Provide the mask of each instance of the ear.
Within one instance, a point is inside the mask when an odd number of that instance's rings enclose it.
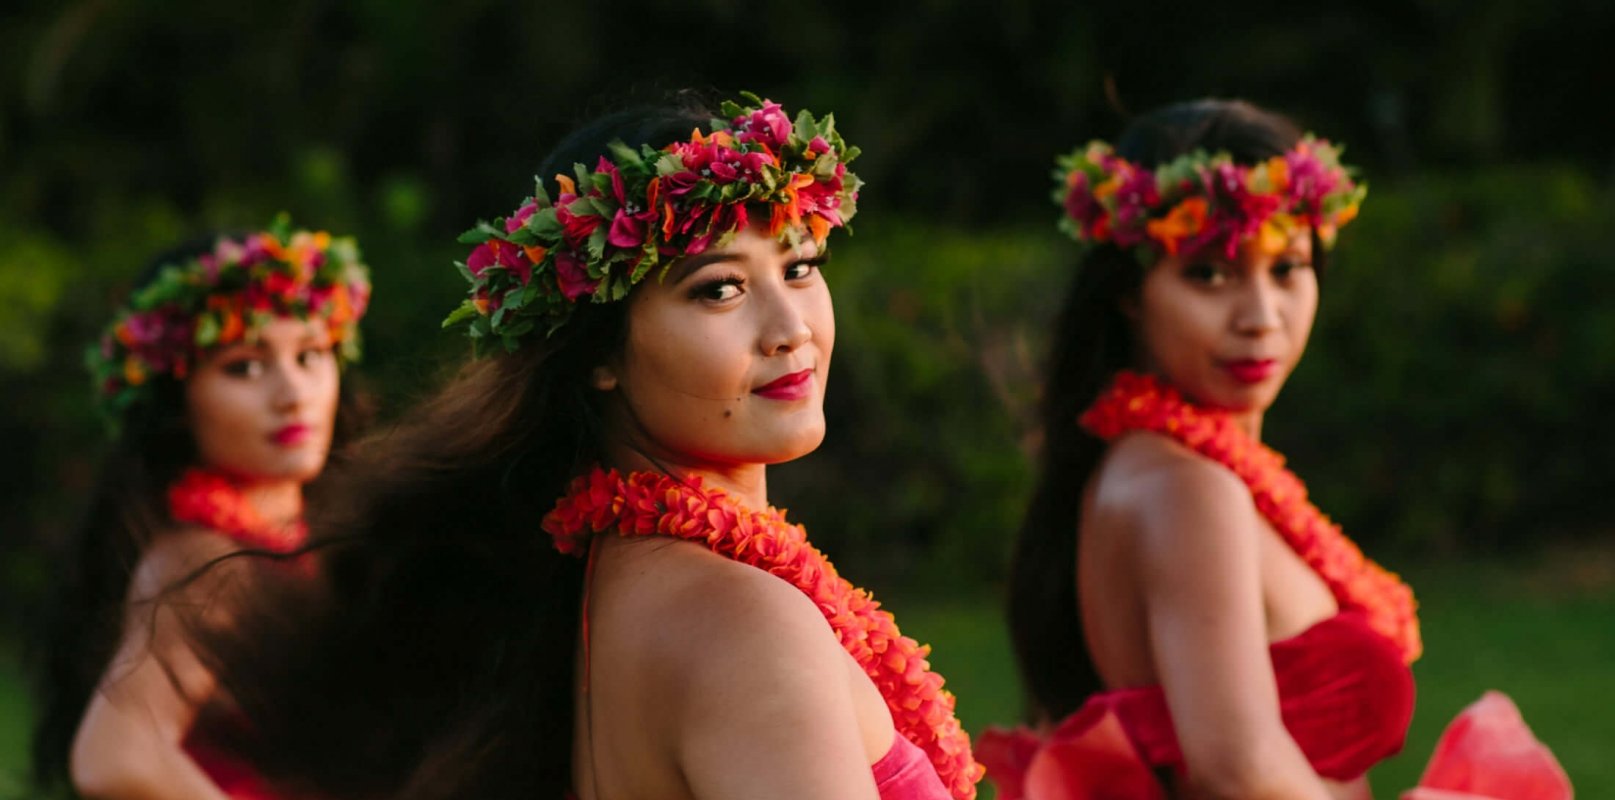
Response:
[[[591,375],[591,385],[596,389],[603,392],[609,392],[615,390],[618,384],[618,379],[614,369],[607,365],[600,365],[593,368]]]

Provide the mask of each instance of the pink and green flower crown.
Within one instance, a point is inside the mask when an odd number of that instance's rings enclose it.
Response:
[[[1057,160],[1055,201],[1066,211],[1059,228],[1086,245],[1109,243],[1134,252],[1145,265],[1164,255],[1194,256],[1210,252],[1233,259],[1242,241],[1253,241],[1267,253],[1282,250],[1297,227],[1312,228],[1325,248],[1332,245],[1339,228],[1354,218],[1367,190],[1339,160],[1340,149],[1309,134],[1287,152],[1252,166],[1238,164],[1226,153],[1209,154],[1199,149],[1152,169],[1133,163],[1115,154],[1111,145],[1097,140]]]
[[[660,277],[675,260],[726,244],[765,205],[769,234],[794,247],[808,237],[822,245],[831,229],[846,226],[855,213],[860,180],[846,168],[860,151],[845,144],[829,114],[820,119],[803,110],[792,120],[779,105],[744,92],[748,106],[725,101],[719,110],[727,119],[713,119],[705,131],[694,130],[689,139],[657,149],[647,145],[635,149],[615,141],[592,169],[575,164],[575,176],[556,175],[560,195],[552,199],[539,179],[534,193],[512,215],[479,224],[459,239],[476,247],[457,266],[470,285],[469,297],[443,322],[443,327],[463,326],[478,345],[497,340],[510,351],[536,330],[546,337],[565,324],[579,302],[616,302],[653,272]]]
[[[358,360],[360,353],[359,321],[365,313],[371,293],[369,275],[353,239],[293,228],[284,213],[267,229],[238,239],[219,237],[212,251],[180,263],[163,266],[155,280],[133,293],[86,356],[102,409],[112,421],[149,393],[153,377],[164,375],[183,381],[203,354],[214,348],[244,340],[251,341],[264,324],[278,316],[323,320],[342,361]]]

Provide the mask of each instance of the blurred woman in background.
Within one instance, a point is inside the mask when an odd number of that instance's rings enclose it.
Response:
[[[268,796],[250,769],[217,742],[234,718],[198,716],[216,689],[209,670],[190,649],[173,603],[200,610],[227,621],[230,607],[250,586],[242,569],[217,569],[188,584],[187,576],[224,554],[243,549],[285,555],[304,547],[304,488],[322,472],[334,442],[347,438],[358,414],[339,372],[359,355],[358,325],[371,296],[368,273],[353,242],[321,232],[293,231],[283,217],[265,231],[208,237],[155,258],[88,358],[114,441],[68,561],[48,625],[34,751],[35,780],[44,788],[68,784],[88,798],[239,798]]]
[[[1003,798],[1200,798],[1360,800],[1371,796],[1366,772],[1402,748],[1415,697],[1411,665],[1423,649],[1411,590],[1373,562],[1307,499],[1306,487],[1261,440],[1264,416],[1305,350],[1316,312],[1326,252],[1367,193],[1340,162],[1338,148],[1302,132],[1286,118],[1243,102],[1207,100],[1166,107],[1133,122],[1114,146],[1095,141],[1061,160],[1062,227],[1087,248],[1056,328],[1044,399],[1044,440],[1039,481],[1020,534],[1012,573],[1010,624],[1038,732],[988,732],[981,748]],[[1508,699],[1492,693],[1455,722],[1422,784],[1429,797],[1569,798],[1569,784],[1549,753],[1533,740]]]
[[[1337,159],[1338,150],[1275,114],[1242,102],[1202,101],[1168,107],[1135,120],[1114,147],[1096,141],[1062,160],[1064,228],[1087,247],[1058,323],[1046,385],[1040,478],[1020,536],[1013,567],[1010,619],[1019,662],[1040,724],[1059,727],[1047,746],[1077,764],[1111,757],[1133,766],[1111,780],[1133,782],[1135,797],[1163,796],[1168,787],[1195,797],[1356,799],[1368,796],[1365,771],[1400,749],[1414,701],[1410,664],[1421,652],[1412,594],[1398,579],[1373,564],[1306,500],[1305,488],[1260,441],[1263,417],[1303,353],[1314,319],[1326,247],[1355,213],[1364,192]],[[1010,797],[1026,790],[1015,767],[995,771]],[[1011,742],[990,736],[989,754]]]

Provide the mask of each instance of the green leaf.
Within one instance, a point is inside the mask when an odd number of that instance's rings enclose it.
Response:
[[[449,328],[469,319],[480,316],[479,312],[472,301],[468,299],[448,315],[441,324],[441,328]]]

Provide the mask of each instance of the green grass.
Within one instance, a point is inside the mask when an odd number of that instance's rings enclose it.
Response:
[[[1418,706],[1403,755],[1381,764],[1371,776],[1380,798],[1392,798],[1416,782],[1441,730],[1459,710],[1493,687],[1511,695],[1539,737],[1555,751],[1583,798],[1615,797],[1615,761],[1606,757],[1615,740],[1608,699],[1615,677],[1615,551],[1544,557],[1531,563],[1465,563],[1409,567],[1407,576],[1420,597],[1426,652],[1415,668],[1419,690]],[[1013,723],[1019,715],[1020,695],[997,593],[979,589],[943,595],[932,592],[881,591],[880,595],[908,635],[935,646],[931,661],[957,695],[960,720],[973,733],[992,723]],[[20,797],[26,758],[27,702],[13,651],[0,646],[0,798]]]

